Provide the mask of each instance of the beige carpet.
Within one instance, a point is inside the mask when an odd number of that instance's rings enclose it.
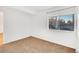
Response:
[[[75,49],[74,49],[60,45],[46,41],[41,39],[30,36],[31,37],[29,37],[19,40],[6,44],[2,45],[0,48],[0,52],[5,53],[74,53],[75,51]]]

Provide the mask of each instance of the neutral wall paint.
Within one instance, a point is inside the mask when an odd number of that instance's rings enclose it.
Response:
[[[71,31],[71,32],[70,31],[49,30],[48,28],[50,28],[48,27],[48,20],[47,19],[48,17],[47,16],[52,15],[52,16],[54,15],[55,16],[55,15],[65,15],[65,14],[73,14],[73,13],[76,14],[76,8],[75,7],[74,8],[69,8],[69,9],[61,10],[61,11],[53,12],[51,14],[46,14],[46,13],[44,13],[43,12],[35,16],[33,21],[32,34],[33,36],[41,38],[51,42],[54,42],[58,44],[61,44],[61,45],[67,46],[72,48],[76,48],[76,33],[78,33],[76,32],[76,24],[75,24],[75,31]],[[76,20],[76,17],[75,17],[75,20]],[[75,15],[76,16],[76,15]]]
[[[48,27],[47,15],[48,16],[45,12],[40,13],[36,15],[31,15],[27,13],[21,12],[17,10],[9,8],[2,8],[4,9],[0,8],[0,10],[4,12],[4,21],[5,19],[4,24],[4,35],[5,43],[13,41],[17,39],[18,39],[30,36],[34,36],[39,38],[44,39],[48,41],[57,43],[63,45],[74,48],[76,48],[75,42],[76,40],[76,29],[74,32],[62,31],[49,30]],[[76,13],[76,9],[74,8],[69,8],[71,9],[67,9],[65,10],[52,13],[51,15],[60,15],[67,14]]]
[[[78,52],[79,54],[79,8],[78,6],[77,18],[77,41],[76,46],[77,44],[76,52]]]
[[[76,52],[78,52],[79,53],[79,14],[78,14],[78,17],[77,16],[78,20],[77,20],[77,43],[76,44],[77,45]],[[79,13],[79,12],[78,12]]]
[[[22,12],[18,10],[5,7],[1,7],[0,10],[4,12],[4,40],[5,42],[3,43],[9,43],[7,42],[15,41],[15,40],[27,37],[31,35],[31,28],[30,30],[31,24],[30,22],[32,17],[30,14]]]
[[[0,33],[3,33],[3,12],[0,12]]]

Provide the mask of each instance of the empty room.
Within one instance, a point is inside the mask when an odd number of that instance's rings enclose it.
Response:
[[[2,27],[0,27],[0,31],[3,31],[0,33],[0,37],[1,35],[3,36],[1,37],[0,38],[0,53],[75,53],[79,52],[79,38],[78,40],[79,36],[79,32],[78,34],[79,30],[78,31],[79,27],[79,7],[77,6],[0,6],[0,26],[4,26]]]

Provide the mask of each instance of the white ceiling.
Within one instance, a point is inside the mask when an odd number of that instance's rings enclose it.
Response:
[[[12,8],[22,11],[32,14],[36,14],[36,13],[44,11],[53,7],[55,6],[12,6],[8,8]]]
[[[53,11],[61,9],[65,8],[63,9],[68,8],[73,7],[71,6],[12,6],[9,8],[13,8],[21,11],[26,12],[30,14],[37,14],[39,12],[48,11],[52,10],[50,11]]]
[[[51,8],[55,6],[27,6],[25,7],[24,8],[34,11],[38,12],[46,10]]]

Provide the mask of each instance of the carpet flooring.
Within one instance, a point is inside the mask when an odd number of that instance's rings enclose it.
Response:
[[[31,37],[24,38],[10,43],[5,44],[1,46],[0,47],[0,52],[3,53],[75,53],[75,49],[67,47],[57,44],[46,41],[35,37],[29,36]]]

